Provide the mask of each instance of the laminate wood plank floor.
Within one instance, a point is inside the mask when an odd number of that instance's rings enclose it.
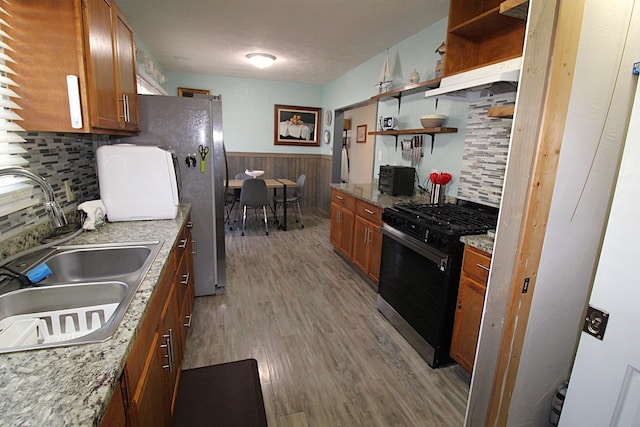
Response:
[[[304,218],[305,228],[300,230],[292,217],[288,232],[271,230],[268,236],[264,235],[263,224],[254,221],[242,237],[237,229],[226,234],[227,285],[225,295],[195,298],[192,326],[188,338],[183,369],[187,369],[255,357],[258,363],[268,422],[271,427],[387,426],[462,426],[469,389],[468,379],[458,366],[432,369],[376,309],[376,293],[353,268],[334,252],[329,240],[329,219],[305,212]]]

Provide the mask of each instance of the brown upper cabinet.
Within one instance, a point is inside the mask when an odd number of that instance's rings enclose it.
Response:
[[[88,133],[130,135],[139,132],[139,122],[135,64],[135,46],[132,28],[115,3],[109,0],[22,0],[11,5],[15,23],[11,34],[19,47],[14,55],[16,62],[12,67],[18,75],[14,78],[20,86],[17,91],[21,98],[18,102],[23,109],[20,114],[24,120],[21,125],[28,131]],[[72,126],[67,76],[75,76],[78,86],[76,93],[82,121]]]
[[[500,0],[488,0],[484,1],[470,0],[451,0],[449,12],[444,75],[446,76],[518,57],[522,55],[524,40],[526,21],[500,12],[501,3],[507,3]]]

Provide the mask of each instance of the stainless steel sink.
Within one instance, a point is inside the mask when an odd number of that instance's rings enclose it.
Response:
[[[114,246],[101,246],[97,247],[77,246],[62,247],[43,261],[51,269],[52,274],[41,282],[42,284],[100,280],[135,275],[143,268],[153,249],[148,244],[138,245],[124,246],[120,245]]]
[[[84,344],[104,341],[112,336],[162,245],[160,241],[117,244],[83,245],[57,247],[26,262],[19,259],[9,265],[15,268],[21,265],[20,272],[25,273],[45,262],[53,274],[40,282],[37,287],[5,291],[0,296],[0,353],[19,351],[42,348]]]

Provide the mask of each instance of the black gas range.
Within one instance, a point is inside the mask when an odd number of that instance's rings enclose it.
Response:
[[[498,209],[470,202],[460,201],[460,204],[422,204],[410,203],[398,204],[384,210],[382,231],[383,235],[381,267],[379,283],[378,308],[411,344],[424,359],[434,368],[452,363],[449,352],[464,245],[459,240],[462,235],[485,234],[489,229],[496,229]]]
[[[485,233],[489,230],[496,228],[498,209],[471,202],[460,201],[460,204],[429,204],[409,203],[397,204],[390,208],[385,209],[382,216],[383,221],[390,226],[432,247],[445,251],[453,249],[452,246],[456,246],[460,236]]]

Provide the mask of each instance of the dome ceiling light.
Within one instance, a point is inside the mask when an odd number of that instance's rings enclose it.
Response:
[[[262,69],[270,67],[277,58],[273,55],[262,53],[251,53],[245,56],[250,60],[251,64],[258,68]]]

